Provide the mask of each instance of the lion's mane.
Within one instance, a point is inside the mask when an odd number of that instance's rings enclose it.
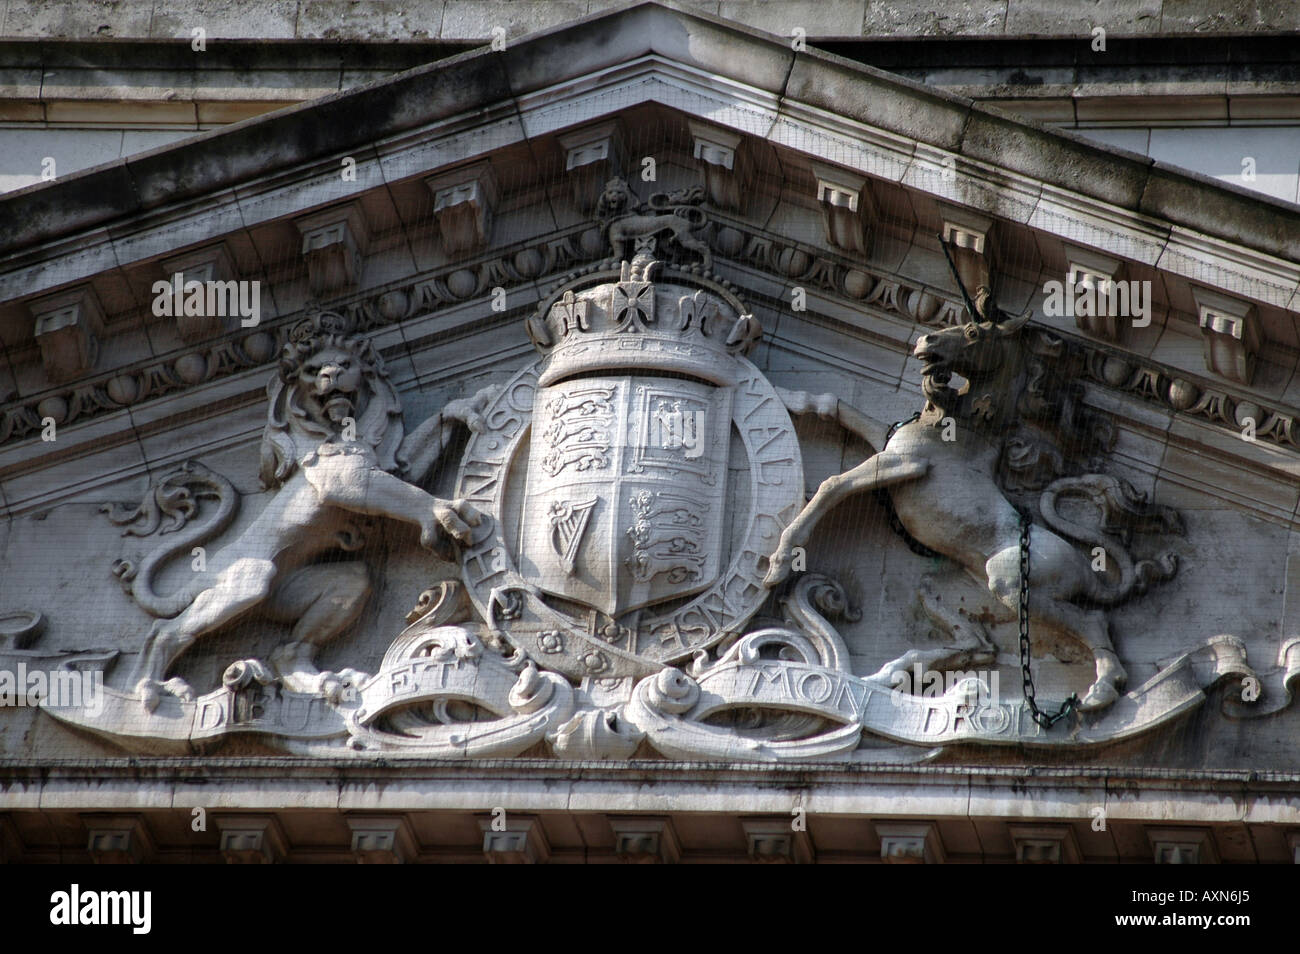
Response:
[[[349,352],[361,362],[363,383],[357,396],[361,412],[356,421],[356,441],[368,444],[374,451],[381,469],[401,475],[407,464],[397,453],[404,435],[399,400],[384,368],[382,359],[368,340],[350,333],[347,320],[334,313],[321,313],[295,326],[281,353],[278,372],[268,383],[268,417],[261,444],[260,480],[265,489],[278,488],[293,475],[303,457],[337,434],[332,427],[312,419],[303,406],[299,372],[306,361],[323,350],[332,348]]]

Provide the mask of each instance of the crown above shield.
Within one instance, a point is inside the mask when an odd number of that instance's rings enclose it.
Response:
[[[678,374],[722,385],[732,384],[734,357],[746,355],[761,337],[762,327],[727,284],[699,269],[667,265],[653,257],[653,242],[643,244],[632,261],[622,261],[617,269],[606,267],[560,286],[528,321],[528,333],[544,360],[538,382],[544,386],[578,375],[617,370],[656,374]]]
[[[712,255],[703,235],[709,221],[702,206],[706,192],[701,186],[655,195],[641,202],[623,179],[609,181],[596,207],[601,231],[615,256],[581,273],[573,274],[547,297],[527,324],[529,335],[543,358],[539,383],[544,386],[575,376],[615,370],[686,376],[723,385],[731,383],[735,357],[747,354],[761,337],[762,328],[728,282],[712,274]]]

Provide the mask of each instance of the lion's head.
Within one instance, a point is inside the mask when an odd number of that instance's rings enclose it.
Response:
[[[608,181],[598,201],[596,209],[596,216],[599,221],[606,221],[630,211],[634,211],[640,202],[623,178],[615,178]]]
[[[262,442],[261,481],[266,488],[277,487],[290,477],[303,458],[324,443],[353,440],[373,448],[380,466],[389,471],[400,471],[404,464],[396,455],[403,436],[399,399],[385,372],[381,358],[368,341],[351,333],[351,323],[337,313],[321,312],[295,326],[281,354],[279,369],[268,384],[268,419]]]

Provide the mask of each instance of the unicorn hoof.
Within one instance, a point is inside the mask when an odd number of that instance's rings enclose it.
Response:
[[[1086,712],[1092,712],[1104,709],[1112,705],[1119,697],[1119,691],[1113,684],[1107,681],[1098,681],[1091,687],[1079,706],[1079,711]]]

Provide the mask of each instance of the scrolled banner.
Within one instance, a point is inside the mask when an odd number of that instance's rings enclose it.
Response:
[[[359,688],[360,705],[348,716],[349,746],[354,749],[404,752],[426,758],[463,759],[514,757],[536,744],[573,714],[575,694],[563,676],[539,671],[530,662],[516,672],[502,656],[480,651],[464,655],[447,653],[406,659],[383,669]],[[468,703],[498,718],[479,721],[459,721],[447,717],[447,704]]]
[[[655,747],[672,758],[743,757],[762,760],[853,759],[860,730],[900,743],[932,747],[964,742],[1001,745],[1072,746],[1108,743],[1138,735],[1189,712],[1206,700],[1204,689],[1228,677],[1254,675],[1246,663],[1244,645],[1233,637],[1218,637],[1199,650],[1180,656],[1098,716],[1081,716],[1048,729],[1038,726],[1024,700],[1009,702],[995,698],[977,678],[964,679],[938,697],[912,695],[886,684],[808,663],[772,660],[728,662],[707,670],[695,680],[676,670],[643,681],[634,693],[627,714]],[[812,738],[777,742],[739,737],[706,723],[710,716],[735,707],[810,713],[843,726]]]

